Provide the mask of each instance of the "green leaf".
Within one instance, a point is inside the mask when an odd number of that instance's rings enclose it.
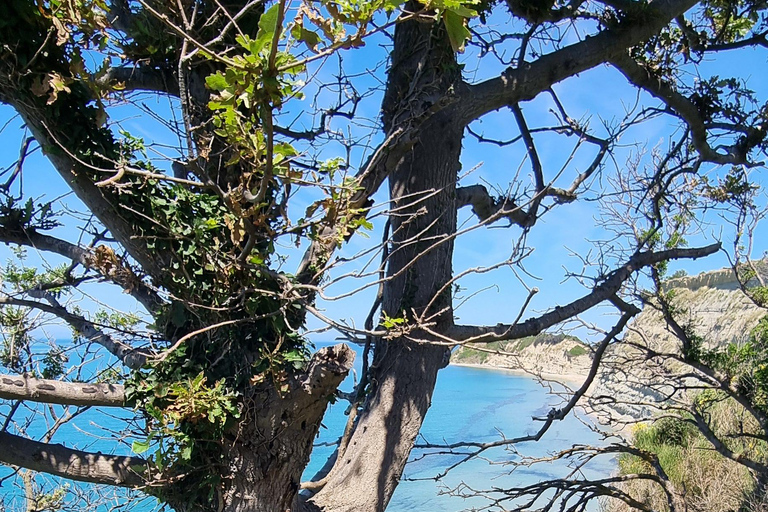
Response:
[[[298,41],[303,42],[310,51],[317,53],[317,46],[320,44],[321,40],[320,36],[315,32],[307,29],[300,25],[294,25],[291,31],[291,35]]]
[[[464,45],[471,35],[465,24],[466,18],[457,14],[452,10],[446,10],[443,14],[443,18],[451,46],[455,52],[464,52]]]
[[[208,75],[205,80],[208,87],[213,90],[220,91],[225,89],[228,85],[227,80],[221,72],[217,72],[214,74]]]
[[[255,44],[250,47],[251,52],[256,55],[271,44],[274,34],[277,29],[277,25],[280,3],[276,3],[260,17],[258,24],[259,28],[255,42]]]
[[[147,440],[137,441],[139,440],[133,441],[132,446],[132,451],[137,454],[141,454],[147,451],[150,447],[150,443],[148,439]]]
[[[185,461],[189,461],[191,459],[192,453],[192,445],[187,445],[182,448],[181,449],[179,453],[180,458]]]
[[[274,149],[274,154],[279,154],[285,157],[291,157],[296,156],[300,153],[290,144],[282,142],[275,144]]]
[[[458,5],[460,6],[452,7],[448,8],[447,10],[456,14],[457,15],[468,19],[477,16],[477,13],[463,5]]]

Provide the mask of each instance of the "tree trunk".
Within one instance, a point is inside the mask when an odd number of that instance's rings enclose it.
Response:
[[[323,348],[314,356],[306,373],[283,384],[266,382],[254,388],[253,392],[243,400],[243,409],[236,431],[228,433],[222,444],[225,468],[202,467],[194,469],[175,486],[163,488],[159,497],[180,512],[214,511],[219,512],[281,512],[290,510],[297,497],[301,475],[309,460],[310,453],[329,399],[346,376],[354,361],[354,353],[346,344]],[[218,471],[223,478],[216,497],[204,506],[205,496],[200,496],[198,482],[210,471]]]
[[[422,138],[389,178],[391,205],[399,213],[391,217],[393,235],[382,308],[391,317],[403,317],[407,320],[426,312],[432,315],[433,329],[441,331],[452,325],[451,287],[446,285],[452,275],[453,234],[456,230],[456,213],[453,207],[463,129],[445,115],[437,114],[424,123]],[[371,369],[371,391],[346,449],[328,476],[326,485],[310,500],[311,508],[337,512],[349,511],[364,512],[382,511],[386,508],[401,477],[411,449],[430,405],[438,370],[446,365],[449,355],[446,347],[413,342],[403,338],[378,341]],[[397,123],[407,123],[416,102],[420,107],[440,101],[460,76],[454,54],[440,26],[407,22],[397,26],[387,92],[383,104],[385,129],[389,130]],[[425,332],[411,332],[409,338],[427,339]]]

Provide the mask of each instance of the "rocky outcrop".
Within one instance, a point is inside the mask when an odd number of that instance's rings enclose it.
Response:
[[[688,369],[666,358],[649,358],[644,346],[656,352],[680,354],[681,343],[669,329],[660,312],[650,303],[628,328],[621,343],[616,343],[607,350],[601,365],[601,371],[589,392],[590,403],[597,412],[610,416],[612,421],[632,420],[651,416],[659,410],[655,406],[673,397],[680,398],[676,386],[692,382],[686,375]],[[677,308],[676,319],[682,325],[690,326],[696,334],[702,337],[704,348],[712,349],[745,342],[749,337],[749,333],[767,312],[749,300],[741,290],[732,269],[728,268],[669,280],[664,283],[664,291],[671,292],[673,305]],[[542,334],[538,336],[510,342],[496,342],[484,346],[482,351],[463,346],[454,352],[451,359],[452,364],[469,364],[526,371],[553,379],[560,377],[576,379],[586,377],[592,363],[592,349],[573,336]]]
[[[524,371],[547,377],[579,377],[588,373],[592,359],[592,353],[589,346],[572,336],[549,334],[542,334],[509,342],[495,342],[479,348],[483,351],[469,347],[461,347],[452,354],[451,364],[468,364]]]
[[[658,309],[651,302],[629,327],[622,343],[617,343],[605,354],[600,375],[590,392],[592,403],[596,409],[609,415],[615,420],[627,420],[648,417],[659,411],[656,405],[670,399],[685,399],[677,389],[695,382],[688,376],[690,369],[681,364],[662,357],[649,358],[646,347],[656,352],[681,354],[681,341],[671,332]],[[766,313],[747,298],[740,288],[733,270],[729,268],[687,277],[672,279],[664,283],[664,291],[671,292],[673,306],[677,309],[676,322],[689,327],[702,338],[703,346],[708,349],[721,348],[733,343],[740,344],[748,340],[751,331]]]

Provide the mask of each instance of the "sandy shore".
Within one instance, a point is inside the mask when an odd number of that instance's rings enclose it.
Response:
[[[474,368],[486,370],[501,371],[515,375],[519,375],[534,378],[539,378],[546,381],[551,381],[567,385],[568,387],[577,388],[581,386],[585,380],[587,376],[571,373],[559,374],[543,372],[533,372],[518,368],[510,368],[506,367],[492,366],[485,364],[463,363],[451,362],[449,365]]]

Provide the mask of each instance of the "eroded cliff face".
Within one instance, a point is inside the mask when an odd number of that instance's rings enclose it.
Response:
[[[671,280],[665,283],[664,291],[673,291],[673,305],[681,310],[676,319],[681,325],[690,324],[698,335],[703,337],[707,348],[722,347],[731,343],[740,343],[747,340],[751,330],[766,313],[763,309],[756,306],[740,289],[732,269],[729,268]],[[679,342],[669,330],[659,312],[651,307],[646,307],[633,323],[628,334],[630,338],[645,335],[654,347],[668,349],[679,346]]]
[[[571,336],[544,333],[540,335],[510,342],[501,342],[489,344],[482,348],[489,351],[481,351],[466,347],[461,347],[452,354],[451,364],[467,364],[522,371],[548,378],[561,378],[573,380],[587,374],[591,365],[592,355],[590,347],[576,338]]]
[[[622,340],[609,347],[601,363],[601,370],[589,392],[589,403],[599,415],[610,416],[612,421],[630,421],[651,416],[658,411],[657,405],[669,399],[684,399],[674,385],[693,383],[683,365],[662,357],[649,358],[647,348],[666,354],[680,354],[681,344],[668,327],[660,312],[652,304],[645,307],[628,328]],[[702,337],[704,346],[709,349],[724,347],[731,343],[743,343],[766,311],[754,305],[741,291],[732,269],[728,268],[670,280],[665,283],[665,291],[673,290],[673,304],[678,310],[676,317],[680,325],[690,325],[696,334]],[[592,351],[589,346],[571,336],[543,334],[533,338],[488,344],[485,352],[463,347],[456,350],[451,357],[452,364],[466,364],[525,371],[550,379],[576,381],[585,378],[592,364]]]
[[[686,396],[675,386],[696,384],[687,367],[666,357],[649,357],[649,351],[671,354],[681,354],[681,343],[670,330],[659,311],[650,303],[628,328],[622,343],[617,343],[606,352],[598,379],[590,392],[592,405],[600,412],[620,421],[649,417],[658,411],[657,405],[670,400],[687,400]],[[708,349],[722,348],[732,343],[740,344],[748,340],[750,332],[767,312],[750,301],[740,289],[733,270],[729,268],[670,280],[665,283],[665,291],[672,291],[672,304],[678,311],[675,317],[679,325],[691,327],[694,333],[702,338],[704,347]]]

